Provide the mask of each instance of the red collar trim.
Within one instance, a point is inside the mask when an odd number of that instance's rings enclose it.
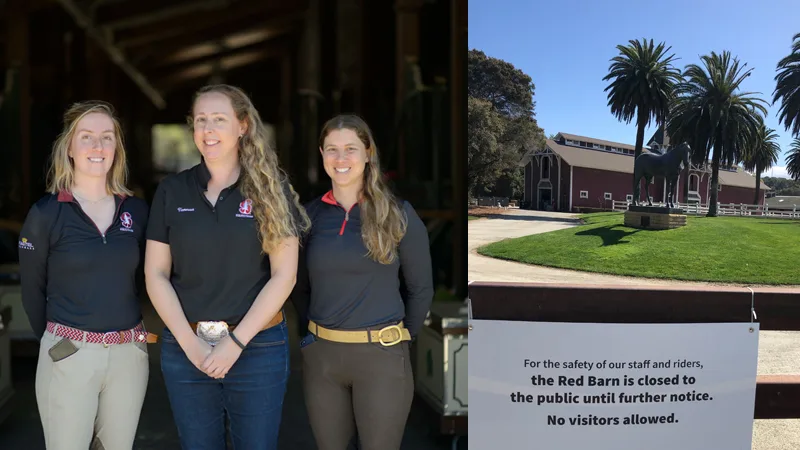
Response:
[[[59,202],[72,202],[74,201],[74,197],[71,192],[63,190],[59,192],[57,198],[58,203]],[[115,195],[116,198],[117,196],[120,200],[124,200],[128,197],[127,196],[123,194],[119,194],[121,195]]]
[[[71,202],[75,199],[74,198],[71,192],[67,191],[60,191],[58,194],[58,202]]]
[[[321,199],[324,202],[335,206],[339,206],[338,202],[335,198],[333,194],[332,190],[330,190],[324,194]],[[358,201],[357,204],[363,201],[363,196],[360,196]]]
[[[338,202],[336,200],[333,195],[332,190],[330,190],[330,191],[323,195],[322,200],[323,202],[336,206],[338,206]]]

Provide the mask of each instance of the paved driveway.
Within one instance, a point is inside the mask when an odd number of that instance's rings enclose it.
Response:
[[[476,248],[496,241],[552,231],[577,226],[577,215],[519,210],[511,210],[508,214],[470,221],[468,229],[469,265],[468,279],[472,281],[527,282],[543,282],[565,284],[625,284],[670,285],[679,284],[683,286],[708,285],[712,283],[695,283],[625,277],[550,268],[494,259],[477,254]],[[759,338],[758,374],[763,375],[800,373],[800,332],[762,331]],[[800,420],[755,420],[752,450],[797,450],[800,446]]]

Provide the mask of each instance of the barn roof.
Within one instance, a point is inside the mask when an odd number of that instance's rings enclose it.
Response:
[[[623,143],[616,142],[604,140],[583,136],[571,134],[560,132],[558,134],[569,140],[589,142],[604,145],[615,147],[624,148],[630,150],[635,150],[635,146]]]
[[[589,149],[559,144],[553,140],[546,140],[547,147],[562,157],[570,166],[596,169],[616,172],[633,173],[633,156],[607,151]],[[565,138],[572,139],[574,135],[569,135],[561,133]],[[616,143],[603,145],[621,145]],[[593,142],[601,143],[601,141],[590,140]]]
[[[769,208],[786,209],[792,209],[796,207],[800,208],[800,196],[774,196],[766,199],[766,203]]]
[[[724,186],[730,186],[750,188],[755,188],[755,176],[743,171],[732,172],[721,170],[719,172],[720,183]],[[762,178],[761,183],[761,190],[770,190],[770,188],[764,183]]]
[[[633,156],[607,151],[589,149],[559,144],[553,140],[546,140],[547,147],[560,156],[571,166],[625,173],[633,173]],[[755,188],[755,177],[743,171],[735,172],[719,170],[719,181],[721,185],[750,188]],[[594,139],[584,138],[583,140],[600,143],[605,142]],[[761,190],[770,190],[761,180]],[[559,133],[566,138],[575,139],[572,135]],[[607,145],[621,145],[617,143],[608,143]]]

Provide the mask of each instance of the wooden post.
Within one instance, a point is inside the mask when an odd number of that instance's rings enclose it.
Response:
[[[29,53],[29,34],[30,36],[28,9],[24,0],[12,0],[7,7],[8,16],[5,22],[8,27],[7,32],[7,46],[8,66],[16,72],[15,82],[18,95],[18,131],[20,162],[19,168],[21,177],[19,213],[21,217],[25,217],[31,205],[31,127],[31,79]]]
[[[319,182],[319,155],[317,141],[319,114],[318,102],[320,101],[320,45],[320,16],[321,6],[319,0],[310,0],[306,15],[305,26],[300,45],[298,80],[298,91],[300,102],[300,124],[302,136],[301,150],[306,156],[304,163],[307,178],[306,182],[313,186]]]
[[[292,127],[291,106],[293,87],[292,78],[293,74],[291,57],[287,52],[281,60],[281,90],[279,122],[277,127],[276,140],[278,155],[283,169],[288,173],[292,173],[291,167]]]
[[[454,214],[453,231],[453,282],[456,297],[463,298],[467,296],[467,276],[468,272],[466,247],[467,235],[467,208],[464,203],[467,196],[465,179],[467,171],[466,162],[466,101],[467,93],[465,76],[466,70],[467,38],[467,0],[451,0],[451,37],[450,60],[450,109],[451,159],[452,163],[451,176],[453,191],[453,203]]]
[[[396,0],[395,4],[396,18],[396,54],[395,58],[396,107],[397,120],[401,120],[402,108],[407,92],[408,77],[407,73],[408,66],[417,62],[419,55],[419,34],[420,29],[419,10],[422,5],[422,0]],[[398,177],[402,179],[406,176],[404,142],[402,131],[398,137],[397,147],[398,169]]]
[[[336,40],[337,54],[336,58],[337,66],[335,91],[337,95],[337,103],[334,113],[344,112],[362,114],[361,107],[361,97],[363,77],[362,73],[363,63],[363,11],[362,0],[338,0],[336,6],[337,17]]]

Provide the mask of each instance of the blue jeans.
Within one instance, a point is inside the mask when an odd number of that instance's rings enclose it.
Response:
[[[283,403],[289,372],[289,357],[287,325],[285,319],[281,323],[261,332],[254,337],[223,379],[214,379],[197,369],[186,356],[173,335],[165,327],[161,341],[161,366],[174,418],[183,450],[226,450],[226,413],[229,420],[231,440],[236,450],[276,450],[277,446]]]

